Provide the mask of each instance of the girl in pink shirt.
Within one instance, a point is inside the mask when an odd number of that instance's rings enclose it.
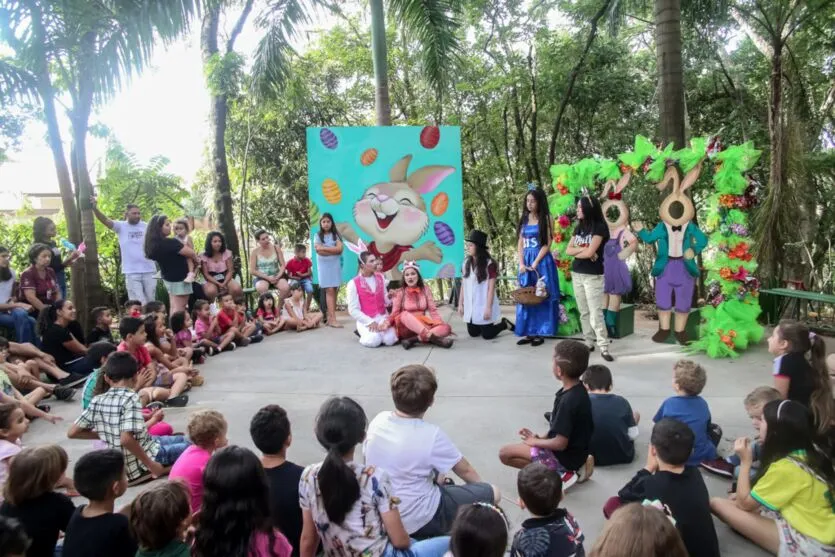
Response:
[[[214,452],[227,445],[227,423],[222,414],[214,410],[202,410],[193,413],[188,420],[188,435],[193,444],[187,448],[175,462],[169,474],[169,479],[182,481],[188,488],[190,493],[191,509],[193,513],[200,510],[203,497],[203,474],[207,464]]]
[[[203,478],[203,499],[192,550],[193,557],[227,557],[233,555],[253,557],[291,557],[292,547],[283,534],[273,526],[270,514],[269,489],[265,472],[257,456],[248,449],[236,446],[230,446],[216,452],[208,462]]]

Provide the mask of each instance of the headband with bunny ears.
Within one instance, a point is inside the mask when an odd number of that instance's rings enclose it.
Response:
[[[346,247],[352,252],[358,255],[358,256],[364,252],[368,251],[367,246],[361,238],[358,238],[357,243],[355,244],[346,240],[345,243]]]
[[[418,263],[417,262],[412,260],[408,260],[403,263],[403,272],[408,269],[413,269],[419,272],[420,272],[420,268]]]

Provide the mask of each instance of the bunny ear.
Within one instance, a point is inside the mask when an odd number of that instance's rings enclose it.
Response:
[[[671,181],[673,191],[677,191],[679,187],[679,180],[678,171],[675,165],[669,165],[661,181],[656,186],[660,191],[664,190]]]
[[[626,170],[620,178],[617,183],[615,189],[615,193],[621,193],[623,189],[627,186],[631,178],[631,170]]]
[[[392,182],[405,182],[407,174],[408,167],[412,159],[412,155],[407,155],[402,158],[391,168],[389,177]]]
[[[700,174],[702,167],[703,162],[701,160],[695,167],[686,174],[681,184],[680,190],[682,193],[691,187],[697,180]]]
[[[360,237],[355,244],[349,241],[345,241],[345,246],[352,252],[358,255],[367,250],[365,244]]]
[[[605,184],[602,192],[600,196],[600,199],[606,199],[610,190],[615,186],[615,184],[614,180],[608,180]]]
[[[444,179],[455,171],[455,167],[432,165],[420,168],[411,174],[406,181],[411,189],[420,194],[425,194],[430,192],[437,188]]]

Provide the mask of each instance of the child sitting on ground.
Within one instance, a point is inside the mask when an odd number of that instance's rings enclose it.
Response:
[[[759,438],[759,432],[763,408],[768,402],[782,399],[781,393],[772,387],[762,386],[755,389],[745,397],[744,402],[745,409],[752,423],[755,433],[755,437],[751,445],[754,461],[751,472],[753,478],[759,470],[759,462],[761,454],[761,446]],[[712,473],[729,478],[738,478],[740,463],[740,458],[734,454],[724,458],[719,457],[712,461],[703,461],[700,466]]]
[[[290,284],[290,296],[284,302],[284,307],[282,311],[282,317],[285,321],[285,329],[294,329],[300,332],[311,328],[315,328],[319,326],[323,317],[321,312],[308,312],[304,302],[303,292],[301,283],[293,280]]]
[[[131,532],[139,547],[135,557],[191,557],[191,548],[184,540],[192,518],[188,489],[179,482],[158,483],[137,496],[130,505],[129,516]]]
[[[227,423],[222,414],[214,410],[201,410],[191,414],[187,425],[188,437],[192,443],[177,460],[172,467],[169,476],[170,481],[180,481],[189,488],[192,512],[199,512],[203,496],[203,473],[208,462],[214,452],[227,444],[226,436],[228,428]]]
[[[363,451],[366,464],[388,472],[393,491],[400,499],[399,510],[403,526],[413,539],[424,539],[448,534],[460,506],[476,502],[499,503],[500,497],[498,489],[482,480],[478,473],[443,430],[437,425],[424,421],[424,416],[434,402],[437,386],[435,373],[426,366],[414,364],[402,367],[391,375],[390,386],[395,410],[381,412],[369,424]],[[452,471],[467,485],[448,485],[443,478]]]
[[[204,475],[204,499],[197,523],[192,553],[196,557],[227,557],[236,556],[259,557],[291,557],[292,547],[282,533],[274,527],[270,518],[269,497],[267,481],[259,460],[251,450],[237,446],[229,446],[215,453],[207,465]]]
[[[816,442],[815,430],[810,425],[810,412],[800,403],[789,400],[771,401],[765,405],[760,426],[760,438],[762,442],[762,468],[752,487],[751,470],[754,458],[748,438],[738,438],[733,447],[741,462],[737,488],[734,500],[713,497],[710,501],[712,511],[732,528],[772,554],[787,555],[822,556],[835,554],[835,507],[832,502],[835,491],[835,471],[831,457],[823,453]]]
[[[61,557],[134,557],[137,546],[130,533],[128,519],[124,514],[114,512],[115,500],[122,496],[128,487],[124,467],[124,458],[120,451],[109,449],[92,451],[84,455],[77,461],[74,471],[74,478],[78,492],[89,500],[88,504],[77,507],[67,527]]]
[[[129,483],[134,484],[164,475],[189,444],[182,435],[170,436],[150,436],[142,414],[139,396],[134,390],[138,368],[137,362],[128,352],[115,352],[109,356],[103,369],[105,380],[110,387],[108,391],[95,397],[71,427],[67,437],[74,439],[101,439],[111,448],[121,450],[124,455]]]
[[[25,396],[20,393],[13,385],[9,376],[6,372],[6,365],[5,361],[8,354],[8,341],[4,338],[0,336],[0,403],[14,403],[19,404],[26,416],[30,418],[42,418],[52,423],[57,423],[61,418],[50,413],[51,408],[47,405],[37,406],[40,401],[48,395],[47,390],[43,387],[36,387]]]
[[[694,444],[694,434],[687,424],[672,418],[663,418],[655,424],[652,431],[646,465],[618,492],[618,496],[610,498],[604,506],[603,513],[608,518],[620,506],[626,503],[647,500],[659,500],[670,509],[688,552],[701,557],[720,556],[718,541],[711,517],[710,500],[704,481],[697,467],[686,465]]]
[[[142,316],[142,302],[138,300],[127,300],[124,305],[124,316],[129,317],[134,317],[138,318]]]
[[[192,317],[194,322],[194,331],[200,345],[214,348],[218,353],[223,351],[232,350],[236,348],[234,341],[236,332],[230,328],[227,332],[221,335],[219,332],[219,326],[217,320],[217,315],[213,316],[211,312],[211,305],[205,300],[197,300],[194,305]]]
[[[354,457],[356,446],[365,439],[367,420],[362,407],[349,397],[328,399],[320,409],[315,426],[316,438],[327,452],[325,461],[305,467],[299,486],[303,521],[301,541],[301,556],[314,556],[321,535],[325,554],[376,555],[394,556],[399,551],[412,552],[423,557],[442,557],[449,547],[449,537],[440,537],[412,543],[398,511],[399,498],[395,496],[387,472],[377,466],[356,464]]]
[[[174,346],[184,355],[186,350],[192,354],[191,359],[192,363],[198,364],[205,363],[205,355],[213,356],[218,352],[207,339],[197,342],[192,328],[193,322],[187,311],[184,310],[175,312],[171,315],[169,323],[173,337]]]
[[[250,344],[249,336],[254,330],[254,326],[248,328],[241,319],[238,313],[235,301],[231,294],[227,293],[220,298],[221,306],[220,310],[215,317],[213,323],[215,327],[211,332],[219,336],[232,332],[235,344],[239,346],[246,346]]]
[[[597,539],[589,554],[589,557],[688,557],[688,552],[674,523],[666,513],[647,500],[644,504],[631,503],[617,510],[606,524],[601,534]]]
[[[581,380],[589,393],[594,427],[590,443],[590,450],[595,466],[603,466],[630,463],[634,460],[634,440],[638,435],[639,412],[633,412],[628,400],[611,392],[613,386],[611,372],[605,365],[591,365],[584,373]]]
[[[22,449],[22,436],[28,431],[29,421],[18,403],[0,403],[0,486],[4,485],[8,476],[10,464],[13,459]],[[2,492],[0,494],[0,503],[3,499]]]
[[[663,402],[653,419],[654,424],[666,417],[673,418],[687,424],[693,432],[695,439],[693,450],[686,463],[690,466],[697,466],[703,461],[713,461],[717,456],[716,447],[721,439],[721,429],[711,423],[710,411],[707,403],[700,395],[706,384],[706,372],[702,366],[690,360],[679,360],[673,367],[673,386],[676,396],[668,398]]]
[[[561,478],[557,472],[538,462],[534,462],[521,469],[517,477],[517,488],[520,499],[520,506],[530,512],[533,517],[524,521],[514,537],[510,557],[533,555],[548,557],[567,557],[584,554],[583,544],[584,536],[577,522],[571,514],[564,509],[558,508],[563,496]],[[536,546],[535,552],[530,550]]]
[[[36,447],[25,448],[12,460],[5,486],[5,500],[0,507],[0,515],[17,519],[23,526],[32,542],[26,554],[31,557],[53,556],[60,532],[65,532],[75,509],[73,502],[65,495],[54,491],[55,486],[65,474],[68,463],[67,453],[58,445],[41,445]]]
[[[186,246],[187,246],[194,250],[194,244],[189,234],[190,230],[189,220],[185,218],[181,218],[174,221],[173,228],[174,237]],[[187,257],[188,273],[183,282],[190,283],[195,282],[195,272],[196,262],[195,258]]]
[[[811,331],[804,324],[791,320],[783,320],[775,328],[768,340],[769,352],[775,356],[774,365],[774,385],[784,399],[796,401],[810,409],[819,434],[825,435],[835,423],[835,406],[830,379],[825,360],[826,347],[822,337]]]
[[[452,527],[450,539],[450,551],[446,554],[455,557],[503,557],[507,548],[508,532],[508,521],[501,508],[488,503],[473,503],[460,507]]]
[[[156,365],[157,369],[157,380],[154,384],[177,391],[179,386],[178,382],[182,384],[184,389],[188,388],[187,384],[197,386],[202,385],[202,379],[187,357],[179,356],[173,343],[164,342],[165,326],[158,315],[147,315],[144,320],[146,335],[146,342],[145,347]]]
[[[120,352],[125,352],[131,355],[137,363],[139,371],[137,379],[132,387],[142,398],[143,405],[159,400],[164,400],[166,405],[174,407],[185,407],[189,400],[188,395],[182,394],[187,384],[187,377],[178,377],[176,382],[171,376],[158,376],[157,367],[146,347],[147,333],[143,320],[138,318],[126,317],[121,320],[119,330],[123,340],[116,349]],[[100,387],[96,391],[105,392]],[[145,388],[151,389],[145,392]]]
[[[247,335],[251,343],[257,343],[262,341],[264,337],[262,333],[262,327],[260,321],[256,320],[252,314],[247,308],[243,298],[239,298],[235,300],[236,310],[238,314],[238,320],[239,326]]]
[[[294,555],[298,555],[302,524],[302,514],[299,505],[299,483],[304,468],[286,459],[287,451],[292,441],[291,427],[285,410],[277,405],[269,405],[260,409],[253,417],[250,424],[250,434],[254,444],[262,454],[261,461],[269,485],[271,512],[274,523],[285,535],[293,548]]]
[[[91,312],[91,318],[94,324],[86,339],[88,345],[104,340],[110,343],[115,343],[111,329],[112,321],[112,317],[110,309],[103,306],[94,308]]]
[[[82,382],[86,379],[84,375],[66,372],[41,359],[31,359],[25,362],[19,356],[8,356],[11,344],[6,338],[0,336],[0,367],[2,390],[7,397],[7,401],[16,398],[15,392],[21,395],[22,399],[34,407],[42,400],[54,396],[56,400],[65,401],[71,401],[75,395],[75,391],[72,387]],[[41,371],[42,367],[49,367],[53,379],[62,374],[63,378],[59,379],[57,383],[48,383],[41,380]],[[48,408],[48,405],[39,405],[40,409]],[[30,413],[32,408],[25,409],[33,417],[37,416]]]
[[[294,257],[287,262],[286,269],[288,277],[291,281],[299,282],[304,291],[305,296],[304,305],[304,312],[309,312],[311,302],[313,297],[312,268],[312,261],[306,257],[306,246],[303,244],[296,244],[294,252]]]
[[[579,379],[588,366],[589,350],[581,341],[565,340],[555,346],[551,373],[562,382],[562,387],[556,394],[548,431],[544,438],[524,427],[519,433],[524,442],[505,446],[500,449],[499,457],[503,464],[521,469],[531,462],[541,462],[561,475],[564,490],[579,482],[585,482],[593,473],[594,459],[589,457],[589,445],[594,426],[589,395]]]
[[[256,316],[262,327],[265,335],[270,335],[280,331],[286,325],[286,320],[281,316],[281,312],[276,309],[274,296],[269,292],[265,292],[259,298]]]
[[[31,543],[23,526],[15,519],[0,516],[0,557],[24,557]]]

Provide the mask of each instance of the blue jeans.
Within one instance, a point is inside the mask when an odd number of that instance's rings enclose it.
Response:
[[[56,271],[56,277],[58,285],[62,295],[62,299],[66,299],[67,295],[66,296],[67,283],[66,276],[66,272],[63,268],[60,271]]]
[[[171,436],[156,436],[155,439],[160,443],[160,448],[154,458],[156,462],[165,466],[171,466],[179,457],[191,444],[183,435],[175,435]]]
[[[64,372],[82,375],[89,375],[94,369],[94,368],[90,361],[85,355],[69,362],[67,362],[59,366]]]
[[[409,549],[401,550],[396,549],[390,544],[387,545],[382,557],[442,557],[449,549],[450,536],[442,536],[419,541],[413,540]]]
[[[15,335],[15,341],[19,343],[29,343],[38,344],[36,332],[36,322],[24,309],[16,308],[8,312],[0,312],[0,326],[14,329]]]

